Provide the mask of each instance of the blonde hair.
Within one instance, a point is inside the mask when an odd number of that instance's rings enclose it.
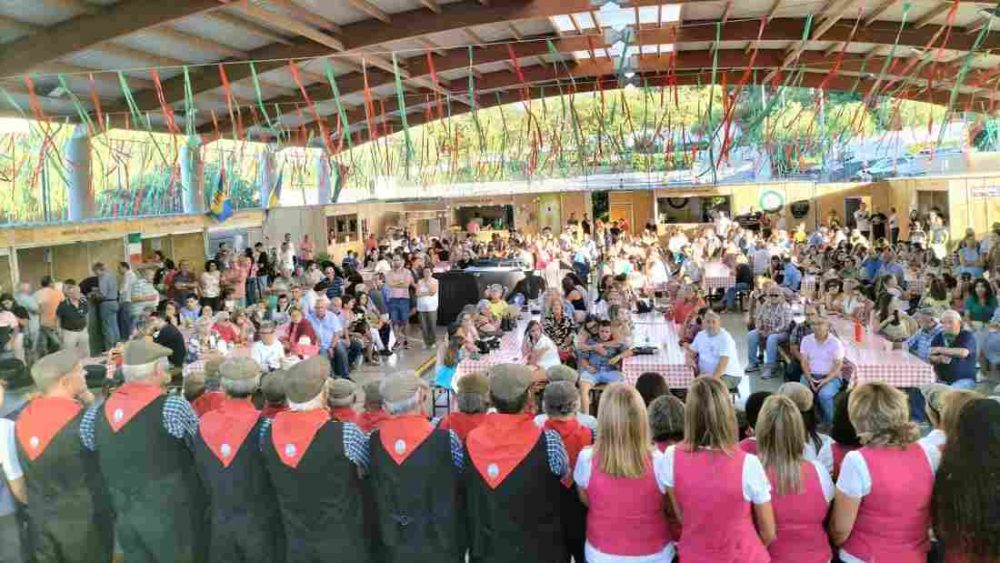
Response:
[[[903,446],[916,441],[919,431],[915,424],[909,421],[908,397],[899,390],[883,382],[873,381],[859,386],[851,393],[848,405],[848,414],[862,444],[876,446],[887,446],[892,445]]]
[[[594,449],[599,469],[605,474],[617,477],[638,478],[643,476],[650,464],[651,440],[645,404],[640,394],[633,387],[619,383],[608,385],[602,394],[598,412],[598,430]]]
[[[945,436],[949,438],[958,434],[958,425],[961,412],[966,405],[972,401],[978,399],[985,397],[976,391],[964,389],[953,389],[946,393],[942,399],[940,418],[940,428],[944,431]]]
[[[791,399],[783,395],[771,395],[766,399],[758,416],[755,432],[760,460],[764,467],[768,472],[777,494],[796,494],[802,492],[801,464],[805,443],[805,427],[799,410]]]
[[[691,452],[701,448],[712,448],[726,450],[732,449],[736,445],[738,428],[735,412],[732,406],[728,389],[718,379],[707,377],[698,377],[690,386],[685,407],[685,417],[684,440]]]

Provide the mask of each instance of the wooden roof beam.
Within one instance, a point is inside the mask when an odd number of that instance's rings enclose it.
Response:
[[[215,13],[206,14],[203,18],[223,23],[237,28],[244,32],[267,40],[273,43],[289,46],[293,45],[292,41],[285,37],[259,24],[254,21],[250,21],[240,17],[234,13],[224,12],[213,12]]]
[[[855,0],[840,0],[839,3],[835,0],[831,4],[828,9],[824,9],[821,23],[813,32],[810,39],[815,41],[820,40],[825,33],[831,28],[848,12],[855,2]]]
[[[441,9],[439,5],[436,0],[420,0],[422,5],[428,9],[436,14],[441,14]]]
[[[281,28],[293,34],[300,35],[336,51],[343,51],[345,47],[342,41],[335,37],[293,18],[273,12],[252,4],[241,4],[237,6],[237,10],[246,15],[258,20]]]
[[[445,56],[445,50],[439,45],[435,43],[426,37],[418,37],[415,41],[432,52],[436,55],[441,56]]]
[[[367,0],[348,0],[348,3],[358,10],[362,11],[371,17],[379,20],[385,23],[391,23],[391,16],[377,6]]]
[[[886,11],[899,1],[897,0],[882,0],[882,2],[875,6],[865,17],[864,26],[870,26]]]
[[[266,0],[272,5],[286,12],[291,16],[317,28],[321,30],[325,30],[335,34],[340,33],[340,27],[336,24],[325,18],[297,4],[291,0]]]
[[[227,45],[225,45],[216,41],[167,27],[160,27],[152,30],[158,35],[196,49],[202,49],[224,55],[229,58],[240,59],[247,59],[246,53]]]
[[[932,7],[918,18],[913,24],[914,29],[918,29],[923,27],[930,23],[934,19],[943,13],[949,10],[952,6],[952,2],[939,2],[938,4]]]

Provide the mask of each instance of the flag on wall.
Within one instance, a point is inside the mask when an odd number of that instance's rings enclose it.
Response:
[[[335,162],[331,162],[331,169],[332,176],[331,180],[332,188],[331,203],[335,203],[338,201],[340,193],[346,182],[348,171],[348,167],[342,164]]]
[[[224,162],[220,169],[219,176],[210,211],[210,215],[219,222],[223,222],[232,216],[233,212],[232,205],[226,185],[226,174]]]
[[[126,237],[126,251],[127,261],[131,264],[138,264],[142,263],[142,242],[141,233],[129,233]]]
[[[265,210],[281,206],[280,205],[280,200],[283,183],[283,165],[274,186],[271,190],[265,206]]]

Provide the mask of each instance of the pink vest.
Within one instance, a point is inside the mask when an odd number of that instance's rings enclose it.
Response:
[[[834,463],[833,474],[835,480],[838,476],[843,460],[847,453],[857,450],[861,446],[848,446],[842,445],[834,441],[831,445],[831,449]]]
[[[748,454],[757,455],[757,442],[755,438],[748,437],[738,443],[738,447],[743,451]]]
[[[747,454],[737,448],[727,452],[702,450],[690,453],[682,445],[674,449],[674,492],[683,520],[683,532],[678,546],[680,559],[685,563],[767,563],[771,559],[758,535],[753,522],[751,503],[744,498],[742,477],[744,460]]]
[[[824,520],[828,511],[828,504],[825,498],[816,468],[810,461],[801,461],[801,470],[803,490],[799,493],[779,495],[772,491],[772,505],[776,522],[776,538],[768,547],[773,562],[804,563],[824,563],[832,560],[832,552],[824,525]],[[774,481],[769,471],[769,477]]]
[[[933,488],[934,476],[922,448],[913,442],[902,449],[895,447],[864,447],[859,450],[867,465],[871,478],[871,492],[862,499],[854,527],[842,549],[854,556],[867,562],[924,563],[929,548],[928,531],[931,524],[930,508]]]
[[[589,502],[586,525],[586,540],[595,548],[605,554],[623,556],[636,556],[656,554],[664,549],[672,540],[669,533],[665,510],[666,496],[660,492],[651,466],[652,460],[641,478],[610,477],[599,470],[596,453],[591,461],[591,475],[586,491]]]

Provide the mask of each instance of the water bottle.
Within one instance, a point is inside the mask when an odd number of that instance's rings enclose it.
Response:
[[[855,342],[860,343],[863,341],[864,333],[864,328],[861,323],[859,319],[855,318],[853,322],[854,328],[853,326],[854,338]]]

